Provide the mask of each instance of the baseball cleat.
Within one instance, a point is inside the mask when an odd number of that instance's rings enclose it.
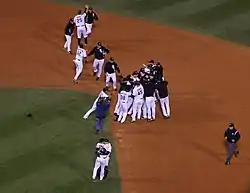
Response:
[[[131,123],[134,123],[135,121],[136,120],[131,120]]]
[[[97,72],[93,72],[93,76],[96,76]]]
[[[99,77],[97,77],[96,80],[97,82],[99,79]]]
[[[230,161],[226,161],[225,164],[226,165],[230,165]]]
[[[78,84],[78,80],[73,79],[73,82],[76,84]]]
[[[72,51],[68,51],[69,54],[73,54]]]
[[[150,122],[154,120],[153,119],[149,119],[146,121]]]

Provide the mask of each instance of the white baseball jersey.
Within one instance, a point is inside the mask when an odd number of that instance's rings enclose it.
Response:
[[[101,91],[98,96],[97,98],[104,97],[110,97],[103,91]]]
[[[74,22],[77,27],[82,26],[86,25],[85,24],[85,18],[86,14],[84,13],[85,14],[76,15],[74,18]]]
[[[120,94],[120,102],[123,103],[127,103],[128,101],[129,96],[129,92],[123,91],[121,91]]]
[[[134,97],[135,101],[137,99],[142,99],[144,95],[144,89],[142,85],[140,84],[141,85],[136,85],[133,90],[132,94],[135,98]]]
[[[112,151],[112,147],[110,143],[97,143],[96,148],[105,148],[108,152],[109,150],[110,154],[108,155],[101,155],[100,157],[106,158],[110,156],[111,152]]]
[[[86,50],[82,48],[78,47],[76,53],[76,57],[75,58],[79,60],[84,60],[82,59],[87,57],[87,55]]]

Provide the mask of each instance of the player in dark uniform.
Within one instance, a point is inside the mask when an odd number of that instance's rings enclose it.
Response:
[[[116,72],[120,74],[120,68],[119,68],[117,63],[115,62],[114,57],[111,57],[108,62],[105,63],[104,70],[105,75],[106,79],[105,77],[106,87],[108,87],[111,80],[113,84],[113,89],[116,90],[117,90],[116,82],[117,84]]]
[[[166,81],[158,80],[155,84],[157,92],[159,97],[162,113],[165,119],[171,118],[170,117],[170,108],[169,97],[168,86],[168,82]]]
[[[101,76],[102,72],[103,69],[102,69],[104,62],[105,55],[109,53],[110,51],[109,49],[104,46],[103,46],[101,42],[96,43],[98,44],[86,55],[89,56],[94,55],[94,59],[95,58],[93,62],[93,76],[96,76],[97,74],[96,80],[99,80],[100,76]]]
[[[240,139],[241,137],[240,132],[235,128],[234,123],[230,123],[228,128],[226,130],[224,134],[224,137],[226,141],[227,147],[227,155],[225,164],[228,165],[230,164],[231,159],[233,155],[236,157],[238,156],[239,152],[238,148],[237,143]]]
[[[92,7],[88,7],[87,9],[86,7],[84,12],[86,13],[85,20],[85,22],[87,30],[87,35],[89,36],[91,34],[94,22],[98,20],[99,20],[98,15],[94,12]]]
[[[68,52],[68,53],[72,54],[71,49],[71,45],[72,37],[74,30],[75,25],[73,19],[74,18],[70,18],[70,19],[67,24],[65,28],[65,39],[64,50],[65,48]]]

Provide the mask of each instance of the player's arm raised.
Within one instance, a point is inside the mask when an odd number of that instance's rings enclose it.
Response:
[[[96,47],[95,47],[86,55],[88,56],[92,56],[95,52]]]

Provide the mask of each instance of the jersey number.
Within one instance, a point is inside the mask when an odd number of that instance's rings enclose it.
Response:
[[[139,89],[138,91],[138,95],[142,95],[143,94],[142,89]]]
[[[125,101],[125,97],[126,99],[125,95],[120,95],[122,101]]]
[[[77,23],[81,23],[82,21],[83,20],[79,17],[76,19]]]
[[[78,50],[77,53],[78,56],[81,56],[82,55],[82,51],[80,50]]]

